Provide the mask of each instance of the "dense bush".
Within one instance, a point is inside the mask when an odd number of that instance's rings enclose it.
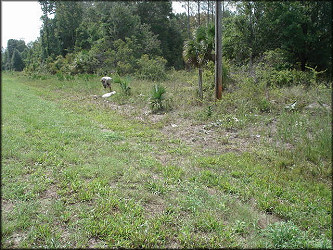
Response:
[[[150,59],[148,55],[144,54],[145,55],[142,55],[140,59],[137,60],[138,65],[138,69],[136,73],[138,77],[142,79],[153,80],[165,80],[167,77],[165,66],[167,61],[163,58],[158,56]]]
[[[263,53],[263,55],[260,64],[265,68],[272,68],[276,70],[282,70],[289,69],[293,66],[289,63],[288,62],[288,58],[290,55],[285,51],[279,48],[278,48],[274,50],[269,50]]]
[[[265,82],[267,86],[282,87],[289,87],[295,85],[309,85],[310,82],[312,82],[312,78],[311,73],[307,72],[299,71],[294,69],[290,70],[290,69],[277,70],[273,68],[266,68],[264,69],[258,69],[256,73],[257,73],[258,80],[261,81]]]
[[[136,63],[135,52],[137,49],[136,45],[133,40],[133,39],[126,37],[124,41],[120,39],[116,40],[114,43],[114,48],[113,50],[109,50],[108,53],[107,57],[105,61],[106,66],[110,67],[115,69],[115,70],[119,75],[123,75],[130,74],[134,73],[136,67]]]
[[[97,59],[95,57],[93,53],[94,51],[92,50],[88,52],[84,50],[83,50],[76,54],[73,64],[73,69],[76,74],[79,73],[86,73],[90,74],[95,73],[96,68],[97,68],[99,63]]]
[[[65,58],[63,58],[60,54],[59,57],[58,55],[54,61],[50,61],[48,64],[48,69],[51,74],[55,74],[59,72],[62,69],[66,62],[65,63]]]

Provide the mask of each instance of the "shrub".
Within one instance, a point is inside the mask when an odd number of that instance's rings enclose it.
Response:
[[[157,57],[150,59],[148,55],[145,54],[141,56],[141,58],[137,60],[138,65],[138,69],[136,73],[138,77],[142,79],[155,80],[165,80],[167,77],[165,66],[167,61],[162,57],[157,56]]]
[[[89,51],[89,52],[82,50],[84,51],[80,51],[75,57],[73,64],[73,69],[74,73],[95,73],[96,68],[98,68],[98,64],[99,64],[98,60],[94,57],[93,52],[94,51]]]
[[[116,72],[121,75],[124,75],[129,74],[133,72],[133,67],[130,63],[121,61],[120,60],[117,64],[116,68]]]
[[[47,66],[48,66],[48,69],[51,74],[57,74],[59,72],[66,62],[65,63],[65,58],[60,55],[58,56],[57,56],[55,60],[53,62],[49,62]]]
[[[261,112],[270,112],[271,110],[271,104],[267,99],[263,97],[264,98],[259,99],[257,102],[258,107]]]
[[[290,69],[278,70],[271,68],[259,68],[256,72],[258,80],[264,82],[266,86],[283,87],[289,87],[295,85],[304,85],[308,86],[311,81],[312,81],[312,77],[310,72],[305,72],[299,71],[295,69],[291,70]]]
[[[310,85],[310,82],[312,86],[317,85],[318,79],[318,75],[325,73],[327,70],[327,69],[323,71],[320,71],[320,72],[315,69],[317,69],[317,65],[315,68],[308,67],[310,66],[305,66],[306,68],[310,70],[311,74],[311,79],[309,83]]]
[[[312,83],[316,83],[317,75],[323,73],[324,71],[320,72],[316,72],[313,68],[307,67],[311,72],[305,72],[294,69],[292,69],[292,65],[288,62],[288,58],[289,54],[283,50],[279,49],[271,50],[265,52],[259,62],[256,68],[256,76],[258,81],[264,81],[267,86],[284,87],[288,87],[301,84],[308,86]]]
[[[272,68],[276,70],[281,70],[290,69],[292,65],[288,62],[288,53],[285,51],[279,48],[278,48],[274,50],[269,50],[265,52],[264,52],[263,56],[262,61],[263,66]]]
[[[106,60],[110,60],[109,65],[115,65],[116,69],[116,72],[121,75],[131,74],[135,72],[136,64],[135,55],[135,51],[139,50],[138,49],[133,39],[126,37],[124,41],[120,39],[116,40],[114,43],[114,49],[111,53],[110,51],[110,56],[111,57]]]
[[[268,80],[269,85],[281,87],[284,86],[289,86],[293,85],[293,82],[294,78],[291,70],[283,70],[279,71],[277,70],[273,70],[270,76],[269,82]]]

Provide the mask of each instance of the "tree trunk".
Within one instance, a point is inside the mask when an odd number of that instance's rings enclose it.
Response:
[[[190,4],[189,0],[188,0],[188,4],[187,5],[188,8],[187,13],[188,11],[187,15],[188,19],[187,23],[188,35],[189,39],[191,39],[190,24]]]
[[[203,95],[202,80],[202,69],[203,68],[199,67],[198,74],[198,82],[199,92],[199,96],[200,100],[203,100]]]

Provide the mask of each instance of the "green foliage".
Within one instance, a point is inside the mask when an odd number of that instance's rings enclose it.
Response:
[[[4,70],[8,70],[21,71],[24,69],[25,65],[25,60],[27,56],[28,51],[24,41],[22,40],[9,39],[7,42],[7,46],[6,50],[2,51],[2,60],[1,62],[2,66],[1,66]]]
[[[103,6],[107,12],[108,12],[105,18],[103,29],[105,33],[107,38],[113,41],[120,39],[124,41],[126,37],[130,37],[138,32],[138,28],[140,25],[140,19],[138,15],[134,15],[134,8],[132,5],[128,5],[124,2],[114,2],[110,4],[110,8],[105,8],[105,5]]]
[[[215,64],[213,61],[209,61],[205,67],[205,71],[203,73],[204,82],[203,87],[203,91],[215,91]],[[228,90],[232,82],[232,79],[230,75],[230,63],[228,60],[223,57],[222,60],[222,87],[224,90]]]
[[[177,69],[183,68],[182,53],[182,48],[184,40],[178,27],[179,23],[179,19],[172,13],[172,7],[171,2],[155,1],[143,1],[138,3],[135,12],[140,18],[142,23],[146,25],[150,26],[152,33],[157,36],[160,43],[160,53],[154,53],[153,56],[157,55],[161,56],[167,60],[167,67],[174,67]],[[143,53],[152,55],[146,52]]]
[[[193,34],[193,38],[185,42],[183,52],[183,57],[186,63],[196,67],[202,67],[207,64],[210,60],[214,60],[213,54],[214,42],[214,31],[215,29],[213,25],[207,26],[201,26],[196,29]]]
[[[268,86],[275,86],[280,87],[285,86],[289,86],[293,85],[293,76],[292,71],[288,70],[279,71],[273,70],[270,76],[269,77]]]
[[[128,96],[131,95],[131,87],[128,86],[128,84],[127,80],[124,80],[119,83],[122,90],[124,94]]]
[[[194,31],[193,35],[193,39],[190,39],[185,42],[183,52],[183,57],[185,62],[190,65],[198,68],[198,95],[201,101],[203,98],[203,91],[202,74],[202,70],[207,64],[210,60],[215,60],[213,59],[214,37],[214,27],[215,26],[211,25],[200,26]]]
[[[44,71],[45,67],[53,74],[57,74],[57,66],[47,65],[58,60],[58,56],[65,56],[72,53],[77,59],[74,65],[70,61],[66,71],[74,73],[93,73],[116,72],[121,75],[132,74],[138,70],[137,60],[146,54],[151,58],[161,57],[165,59],[167,68],[183,69],[184,62],[197,67],[204,67],[209,60],[214,60],[214,25],[208,22],[200,27],[195,28],[199,15],[194,10],[195,3],[187,3],[191,15],[172,13],[172,7],[171,2],[162,2],[140,1],[129,4],[122,2],[105,2],[39,1],[43,13],[41,18],[43,23],[40,32],[40,37],[30,46],[26,46],[23,41],[9,39],[7,49],[3,53],[2,69],[12,69],[12,57],[16,46],[28,72],[36,71]],[[294,2],[242,2],[235,4],[238,12],[223,11],[223,57],[239,65],[249,63],[252,68],[256,60],[261,61],[271,68],[278,71],[296,69],[304,71],[309,67],[321,73],[322,77],[330,78],[332,65],[331,51],[332,43],[332,4],[326,1]],[[273,75],[278,85],[288,85],[290,78],[287,71]],[[207,3],[196,3],[203,11],[200,15],[203,21],[211,18],[206,14],[207,8]],[[189,39],[187,24],[192,27],[194,32],[193,39]],[[317,81],[317,74],[313,79],[313,83]],[[22,64],[16,63],[20,69]],[[15,55],[16,61],[19,56]]]
[[[208,106],[207,109],[206,113],[207,117],[211,117],[213,112],[212,107],[213,106]]]
[[[275,223],[268,226],[264,231],[265,235],[271,240],[271,244],[265,247],[272,248],[292,248],[296,249],[303,248],[329,248],[330,243],[327,239],[319,240],[312,240],[306,232],[302,231],[290,221],[288,222]]]
[[[312,78],[310,74],[307,72],[298,71],[294,69],[290,70],[291,69],[278,70],[270,68],[266,68],[262,70],[260,68],[257,75],[259,80],[264,82],[268,85],[266,86],[277,87],[285,87],[299,85],[303,85],[307,86],[311,81],[312,83]]]
[[[77,30],[80,25],[82,21],[83,14],[82,3],[74,1],[60,1],[55,3],[55,9],[56,31],[54,32],[57,38],[61,41],[60,46],[60,52],[64,57],[68,53],[73,53],[77,35]]]
[[[166,92],[165,88],[161,85],[155,84],[152,89],[150,100],[151,107],[153,111],[155,110],[157,111],[165,109],[163,105],[164,95]]]
[[[127,37],[126,36],[125,41],[124,41],[120,39],[115,41],[114,44],[114,50],[110,52],[109,58],[107,58],[105,62],[110,65],[114,65],[116,69],[116,71],[119,75],[123,75],[133,73],[136,67],[135,52],[137,48],[136,45],[133,40]]]
[[[164,80],[167,78],[165,66],[166,65],[166,61],[164,58],[160,57],[151,58],[147,55],[146,54],[141,56],[141,58],[137,60],[138,68],[136,72],[136,74],[139,78],[143,79],[152,80]]]
[[[266,51],[280,49],[284,52],[286,61],[279,65],[275,65],[280,69],[284,69],[290,65],[296,67],[299,63],[301,71],[305,71],[305,65],[318,66],[320,70],[331,69],[331,58],[329,57],[332,41],[332,32],[329,32],[332,28],[331,22],[332,18],[332,4],[328,2],[259,2],[244,2],[237,5],[237,13],[224,19],[224,33],[223,42],[224,54],[227,58],[235,60],[239,64],[248,62],[253,63],[254,59],[259,57]]]
[[[279,48],[278,48],[274,50],[269,50],[264,52],[263,55],[262,63],[264,68],[272,68],[277,71],[282,70],[290,69],[292,65],[289,63],[288,62],[288,56],[287,52]]]
[[[317,65],[315,68],[308,67],[310,66],[305,66],[306,68],[310,70],[312,74],[312,78],[310,82],[312,86],[316,86],[318,82],[318,75],[325,73],[328,70],[326,69],[324,70],[319,72],[315,69],[317,69]],[[309,87],[309,84],[308,85]]]
[[[154,112],[162,111],[166,109],[170,108],[169,100],[165,98],[166,89],[161,85],[159,84],[155,84],[152,89],[150,98],[150,102],[151,110]]]
[[[72,65],[73,65],[73,69],[74,73],[78,74],[83,73],[87,73],[89,74],[96,73],[96,70],[99,65],[99,61],[97,59],[94,54],[94,50],[91,50],[88,52],[84,50],[81,50],[77,55],[76,53],[75,58]]]
[[[17,71],[22,71],[24,67],[24,63],[21,56],[20,52],[16,49],[15,49],[12,56],[11,61],[11,69]]]
[[[114,76],[113,78],[113,82],[116,83],[118,83],[124,95],[128,96],[131,95],[131,87],[128,86],[128,80],[120,78],[119,76]]]

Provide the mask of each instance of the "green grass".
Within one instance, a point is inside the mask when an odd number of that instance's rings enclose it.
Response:
[[[133,114],[141,114],[141,110],[149,106],[149,92],[154,83],[134,80],[131,84],[131,96],[117,94],[109,101],[118,104],[133,104],[137,108],[131,113],[123,113],[109,108],[104,100],[91,98],[95,94],[104,94],[97,77],[83,77],[68,81],[47,75],[42,79],[31,79],[21,74],[2,74],[2,247],[82,248],[87,247],[163,248],[174,247],[185,248],[204,247],[208,248],[225,247],[251,248],[256,247],[331,247],[331,164],[330,127],[331,115],[322,110],[315,114],[318,121],[308,112],[301,110],[294,113],[280,112],[276,104],[272,104],[272,113],[261,112],[254,103],[234,99],[242,90],[227,94],[219,104],[211,107],[207,116],[208,106],[192,106],[195,101],[192,93],[190,72],[177,76],[175,72],[165,84],[166,92],[173,100],[173,111],[157,123],[133,119]],[[250,132],[261,135],[262,143],[253,149],[219,154],[210,148],[205,149],[185,143],[181,137],[167,136],[162,130],[166,124],[179,122],[178,117],[186,117],[195,124],[206,123],[221,133],[222,147],[226,147],[234,141],[225,137],[224,130],[236,130],[247,139]],[[288,103],[292,99],[305,97],[290,90],[283,96],[281,90],[270,93],[280,103]],[[307,95],[327,102],[325,89],[320,93],[311,92]],[[273,120],[277,120],[271,131],[263,128]],[[262,129],[250,130],[255,123],[262,125]],[[182,82],[181,95],[177,94],[177,88]],[[121,88],[117,85],[113,87],[119,94]],[[280,145],[288,143],[290,151]],[[236,101],[237,110],[230,112]]]

